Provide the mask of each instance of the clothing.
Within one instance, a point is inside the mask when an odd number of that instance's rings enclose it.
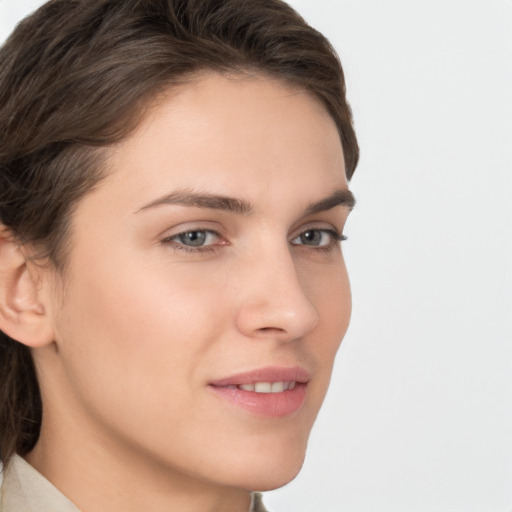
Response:
[[[54,486],[22,458],[16,455],[11,458],[4,475],[0,499],[0,512],[80,512],[78,508]]]
[[[78,508],[34,468],[19,456],[15,455],[10,461],[4,476],[0,496],[0,512],[81,512]],[[261,501],[261,494],[253,493],[249,512],[267,512]]]

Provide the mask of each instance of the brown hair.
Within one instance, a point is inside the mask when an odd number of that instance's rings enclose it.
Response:
[[[64,268],[68,221],[73,207],[101,178],[101,149],[125,138],[136,126],[141,117],[144,105],[159,92],[186,79],[201,70],[224,72],[248,72],[276,78],[309,91],[323,104],[336,123],[344,150],[347,178],[351,178],[358,161],[358,147],[347,102],[343,72],[336,54],[325,37],[311,27],[291,8],[280,0],[51,0],[20,24],[0,51],[0,221],[19,242],[39,248],[48,261],[58,269]],[[0,459],[5,463],[14,452],[25,454],[33,448],[38,438],[42,416],[42,407],[35,369],[29,349],[0,332]]]

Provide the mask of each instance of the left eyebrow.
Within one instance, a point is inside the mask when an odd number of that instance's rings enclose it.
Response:
[[[354,196],[350,190],[346,189],[338,189],[328,197],[312,204],[307,208],[305,214],[310,215],[316,214],[325,211],[329,210],[337,206],[344,206],[351,210],[355,207],[356,201]]]
[[[153,201],[139,209],[138,212],[164,205],[176,205],[207,209],[222,210],[227,211],[244,216],[248,216],[254,213],[255,209],[251,204],[242,199],[218,195],[193,193],[188,191],[176,191]],[[354,208],[356,201],[351,191],[347,189],[337,189],[329,196],[311,204],[305,209],[305,215],[312,215],[329,210],[337,206],[344,206],[350,209]]]

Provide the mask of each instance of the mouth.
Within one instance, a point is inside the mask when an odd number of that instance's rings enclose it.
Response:
[[[308,371],[299,367],[289,368],[267,367],[221,379],[210,383],[209,387],[217,396],[230,405],[261,417],[281,417],[291,415],[297,412],[301,409],[306,397],[307,388],[310,376]]]
[[[276,382],[260,382],[238,385],[225,386],[230,389],[240,389],[245,391],[249,391],[257,393],[278,393],[289,390],[293,390],[297,384],[296,381],[280,381]]]

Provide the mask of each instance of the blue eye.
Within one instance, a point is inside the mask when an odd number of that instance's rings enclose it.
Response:
[[[205,241],[206,241],[207,235],[205,231],[191,231],[177,235],[177,240],[185,245],[193,246],[195,247],[204,245]]]
[[[219,235],[213,231],[209,230],[190,230],[171,236],[164,241],[168,242],[172,242],[178,245],[182,245],[191,248],[200,248],[212,245],[218,241]]]
[[[328,247],[336,241],[340,241],[345,240],[345,237],[333,230],[325,229],[309,229],[304,231],[292,240],[292,243],[298,245],[302,245],[314,247]]]

